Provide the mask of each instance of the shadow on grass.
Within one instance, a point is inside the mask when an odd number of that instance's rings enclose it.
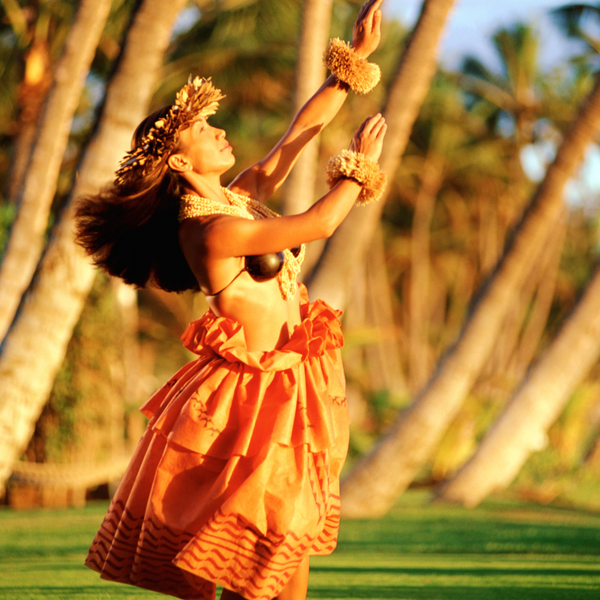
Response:
[[[600,593],[600,515],[525,506],[495,506],[469,511],[424,505],[422,498],[406,493],[406,499],[386,517],[378,521],[343,521],[338,549],[332,557],[316,557],[312,565],[309,599],[321,600],[599,600]],[[91,510],[21,515],[2,514],[0,520],[0,599],[5,600],[117,600],[138,597],[164,597],[144,590],[103,581],[83,566],[84,557],[102,519],[106,506]]]
[[[88,572],[89,570],[84,564],[85,555],[74,557],[69,555],[68,560],[46,561],[38,563],[44,572],[63,571],[79,571]],[[31,564],[30,560],[25,560],[19,561],[12,558],[10,572],[13,573],[26,573],[31,571]],[[54,557],[52,558],[56,559],[59,557]],[[0,594],[0,598],[2,598],[1,593]]]
[[[430,576],[443,577],[463,576],[468,577],[523,577],[536,576],[564,578],[583,577],[596,577],[600,587],[600,568],[596,566],[558,569],[534,568],[521,568],[514,566],[503,568],[464,568],[460,567],[452,568],[408,567],[329,567],[320,565],[311,567],[311,572],[316,573],[358,574],[405,575],[424,577]]]
[[[106,587],[94,586],[61,587],[45,586],[31,586],[26,588],[14,587],[3,587],[0,596],[4,599],[15,599],[24,600],[32,598],[53,598],[57,599],[70,598],[92,598],[95,600],[102,598],[112,599],[117,597],[114,590]],[[158,595],[151,592],[128,586],[120,586],[118,590],[118,598],[131,597],[155,597]]]
[[[70,557],[76,555],[81,555],[83,560],[88,551],[89,543],[85,546],[77,545],[69,546],[65,546],[57,548],[49,547],[33,547],[27,548],[6,546],[0,549],[0,562],[18,559],[30,559],[34,558],[43,559],[52,559],[62,557]]]
[[[570,588],[536,586],[535,588],[525,586],[508,588],[504,587],[470,586],[437,586],[427,583],[423,587],[413,586],[354,586],[311,587],[310,597],[317,599],[333,599],[342,598],[346,600],[362,599],[375,600],[437,600],[444,598],[459,600],[575,600],[598,600],[598,589],[574,590]]]
[[[379,521],[357,521],[343,522],[341,527],[339,549],[347,553],[361,552],[424,553],[445,553],[510,554],[514,553],[543,554],[600,555],[600,519],[594,518],[592,523],[572,524],[568,523],[516,522],[491,518],[483,519],[477,514],[463,512],[438,519],[424,509],[418,518],[397,513]]]

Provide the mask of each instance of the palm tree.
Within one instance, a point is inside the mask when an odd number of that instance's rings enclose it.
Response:
[[[296,85],[293,106],[293,115],[297,112],[319,86],[323,80],[325,73],[322,55],[328,37],[331,18],[332,0],[305,0],[304,4],[302,26],[296,71]],[[314,200],[314,192],[317,174],[319,147],[319,142],[317,137],[307,147],[289,177],[286,186],[286,194],[283,212],[287,214],[296,214],[302,212],[310,207]]]
[[[343,483],[344,511],[347,516],[377,516],[385,513],[400,493],[407,487],[430,454],[448,425],[457,413],[465,396],[474,383],[493,347],[516,292],[522,285],[529,273],[531,264],[537,260],[540,251],[563,211],[563,188],[583,159],[585,150],[594,139],[600,126],[600,79],[567,133],[553,163],[548,170],[510,244],[506,249],[501,261],[481,292],[456,343],[439,363],[435,373],[410,407],[401,414],[389,433],[381,440],[373,452],[359,462]]]
[[[588,3],[572,3],[555,9],[550,13],[557,24],[568,37],[581,40],[588,46],[589,51],[592,56],[600,53],[600,38],[591,31],[587,26],[588,24],[597,25],[600,20],[600,3],[596,5]]]
[[[538,35],[531,26],[519,23],[499,30],[491,37],[501,66],[498,74],[492,72],[476,58],[470,57],[464,61],[460,83],[473,95],[495,107],[490,117],[505,131],[503,135],[510,144],[508,161],[509,169],[508,191],[502,203],[502,218],[497,220],[503,228],[499,236],[503,239],[522,214],[526,198],[530,196],[531,182],[526,178],[522,165],[523,149],[542,137],[540,131],[546,131],[545,137],[555,136],[564,116],[564,103],[558,101],[557,93],[545,85],[546,77],[540,77],[538,65]],[[526,285],[514,299],[513,309],[507,319],[486,369],[493,379],[509,386],[521,376],[528,363],[522,361],[527,357],[532,358],[548,315],[558,264],[555,260],[548,268],[554,270],[539,277],[544,270],[537,264],[531,264],[531,275]],[[533,307],[536,317],[524,331],[523,326]],[[546,126],[538,127],[540,119],[545,119]],[[561,118],[555,119],[558,113],[562,113]],[[550,119],[555,126],[547,125]]]
[[[83,194],[93,193],[113,177],[120,158],[129,147],[131,132],[145,115],[170,38],[174,20],[185,4],[185,0],[174,0],[166,4],[161,0],[144,0],[138,8],[128,34],[118,69],[110,82],[97,133],[85,153],[77,182],[71,194],[71,201],[56,228],[18,317],[5,340],[0,357],[0,377],[3,382],[3,393],[0,399],[0,484],[3,488],[12,466],[29,441],[36,421],[46,401],[55,376],[62,362],[67,345],[95,276],[95,271],[73,240],[73,199]]]
[[[28,169],[16,219],[13,225],[9,241],[0,270],[0,339],[4,338],[16,311],[23,293],[29,284],[43,250],[44,236],[61,166],[63,156],[68,142],[71,125],[95,51],[111,7],[111,0],[83,0],[80,6],[66,43],[62,58],[57,66],[54,86],[50,93],[38,136]]]
[[[2,133],[11,139],[12,153],[5,191],[9,202],[14,204],[21,189],[39,121],[40,115],[53,80],[53,69],[56,65],[56,52],[61,50],[72,22],[75,7],[65,2],[49,3],[31,3],[26,7],[22,7],[14,0],[5,0],[3,4],[5,20],[0,26],[3,36],[0,76],[2,83],[2,96],[3,112],[12,113],[6,124]],[[12,35],[6,35],[10,29]]]
[[[600,357],[600,269],[598,269],[572,313],[553,342],[524,380],[501,415],[486,435],[474,455],[451,480],[441,486],[437,496],[440,500],[460,503],[470,508],[476,506],[491,492],[503,489],[511,483],[531,453],[544,448],[547,443],[547,431],[560,414],[577,386]]]
[[[559,415],[577,386],[600,355],[600,349],[594,337],[596,323],[600,276],[597,271],[579,302],[555,339],[515,392],[505,410],[484,438],[475,454],[450,481],[442,485],[438,491],[438,499],[459,502],[470,507],[476,505],[492,491],[505,488],[514,478],[533,450],[541,449],[547,444],[547,429]],[[593,54],[600,49],[600,41],[587,33],[585,29],[586,21],[600,19],[600,5],[572,4],[552,11],[556,21],[568,36],[584,40]],[[521,370],[533,356],[532,339],[539,339],[542,325],[536,313],[548,314],[557,267],[557,255],[552,261],[550,277],[544,275],[536,303],[538,311],[534,312],[523,335],[519,355],[527,355],[519,361]],[[561,245],[550,238],[550,247],[546,255],[556,254]],[[585,72],[576,72],[576,80],[586,81]],[[564,225],[559,225],[557,235],[564,236]],[[491,453],[499,449],[501,444],[503,450],[492,458]],[[529,335],[531,329],[538,329],[534,336]],[[515,418],[522,420],[517,425]],[[551,97],[555,104],[557,97]],[[501,455],[502,461],[496,459]]]
[[[509,163],[511,170],[511,188],[509,221],[506,225],[507,229],[511,228],[520,216],[529,193],[521,161],[521,150],[533,141],[536,121],[545,116],[543,103],[537,91],[540,78],[539,67],[539,43],[538,34],[532,26],[518,23],[510,27],[500,29],[491,37],[501,67],[497,75],[474,57],[468,57],[464,62],[459,80],[464,89],[474,95],[494,105],[496,109],[488,118],[505,131],[504,136],[509,138],[513,145]]]

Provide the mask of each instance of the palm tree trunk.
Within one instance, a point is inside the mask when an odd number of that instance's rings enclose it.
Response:
[[[17,135],[14,142],[13,155],[9,174],[8,193],[8,202],[16,203],[20,195],[34,145],[42,110],[46,102],[47,96],[53,82],[53,76],[47,39],[36,39],[27,53],[24,68],[24,77],[19,87],[18,102],[19,117],[18,115]]]
[[[584,464],[596,474],[600,475],[600,433],[598,433],[592,445],[592,446],[585,459]]]
[[[430,258],[431,254],[430,241],[431,226],[436,200],[443,181],[443,163],[438,159],[430,156],[424,161],[419,190],[416,199],[412,228],[411,247],[411,265],[409,295],[409,358],[410,388],[413,392],[421,388],[426,382],[430,374],[431,362],[428,339],[428,327],[431,305],[429,287],[431,272]]]
[[[563,189],[583,158],[586,148],[594,140],[600,124],[600,78],[566,136],[556,156],[495,272],[488,281],[472,311],[457,342],[440,363],[436,372],[411,406],[402,413],[391,430],[380,442],[374,451],[357,464],[343,484],[343,509],[346,516],[378,516],[384,514],[413,479],[418,470],[428,458],[448,425],[456,415],[465,396],[473,385],[493,347],[510,306],[514,293],[519,289],[563,210]]]
[[[514,380],[520,380],[523,376],[534,358],[536,351],[545,329],[551,309],[559,273],[561,259],[567,227],[566,228],[566,218],[560,220],[558,227],[552,234],[549,240],[548,251],[549,257],[547,263],[543,269],[542,279],[538,288],[529,320],[523,330],[514,361]]]
[[[474,507],[493,491],[503,489],[509,485],[532,452],[543,449],[547,443],[547,430],[561,413],[574,389],[600,357],[600,269],[598,269],[572,314],[563,326],[558,336],[518,389],[505,410],[484,438],[475,454],[459,471],[455,477],[442,486],[437,497],[442,500],[460,503],[468,507]]]
[[[0,377],[3,382],[3,392],[0,398],[0,493],[14,463],[27,444],[63,359],[66,347],[92,284],[95,272],[84,253],[73,241],[73,200],[80,195],[93,193],[114,176],[119,160],[129,147],[132,132],[146,112],[170,37],[174,20],[185,4],[185,0],[145,0],[138,9],[129,31],[118,69],[110,83],[98,131],[86,152],[70,202],[53,234],[32,287],[15,323],[5,341],[0,359]]]
[[[561,216],[556,226],[549,236],[540,253],[540,260],[532,262],[524,284],[514,295],[511,304],[511,309],[505,319],[491,355],[488,360],[486,370],[497,377],[499,373],[509,387],[506,396],[514,391],[514,386],[519,383],[535,354],[539,340],[544,330],[554,294],[554,290],[562,253],[562,244],[566,230],[566,220]]]
[[[11,230],[9,241],[0,271],[0,340],[4,338],[13,319],[23,293],[28,287],[43,250],[44,236],[52,202],[55,193],[63,155],[67,145],[72,121],[84,86],[85,80],[112,4],[111,0],[82,0],[56,71],[55,82],[43,115],[39,133],[29,164],[17,216]]]
[[[388,127],[385,144],[380,163],[383,169],[391,178],[397,169],[406,146],[413,126],[436,71],[439,43],[450,12],[455,0],[424,0],[420,16],[399,64],[395,78],[389,92],[384,113]],[[326,248],[308,282],[311,297],[318,297],[337,307],[343,308],[353,266],[364,259],[383,209],[384,199],[382,201],[353,211],[328,242]]]
[[[370,377],[370,385],[373,390],[386,390],[396,397],[406,397],[408,387],[403,374],[401,355],[399,347],[397,330],[395,326],[390,286],[385,259],[383,233],[380,226],[374,236],[369,252],[368,269],[365,269],[365,321],[372,324],[378,332],[377,341],[366,348],[366,361]]]
[[[293,110],[295,115],[321,84],[326,73],[323,61],[323,52],[328,38],[331,19],[332,0],[304,0],[302,27],[296,72],[296,86],[293,104]],[[290,174],[286,185],[283,214],[297,214],[306,210],[312,205],[317,175],[319,144],[319,136],[309,143]]]

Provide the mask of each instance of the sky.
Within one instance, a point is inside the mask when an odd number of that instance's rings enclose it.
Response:
[[[457,0],[446,31],[441,54],[442,63],[448,67],[457,67],[465,54],[473,54],[488,64],[496,60],[490,41],[491,34],[500,27],[512,24],[518,21],[536,24],[540,33],[542,64],[543,68],[550,68],[566,58],[575,51],[575,43],[566,41],[546,14],[552,9],[567,4],[575,0]],[[389,15],[396,17],[408,25],[412,25],[417,19],[422,0],[384,0],[383,10]]]

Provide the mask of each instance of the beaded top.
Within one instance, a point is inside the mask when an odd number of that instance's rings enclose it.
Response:
[[[280,217],[280,215],[257,200],[233,192],[226,188],[221,188],[230,204],[225,204],[206,198],[190,194],[182,195],[178,217],[180,222],[189,218],[219,214],[239,217],[251,220]],[[280,291],[283,299],[288,300],[294,298],[297,288],[296,279],[305,255],[305,248],[304,243],[297,257],[288,249],[284,249],[284,266],[277,276]]]

